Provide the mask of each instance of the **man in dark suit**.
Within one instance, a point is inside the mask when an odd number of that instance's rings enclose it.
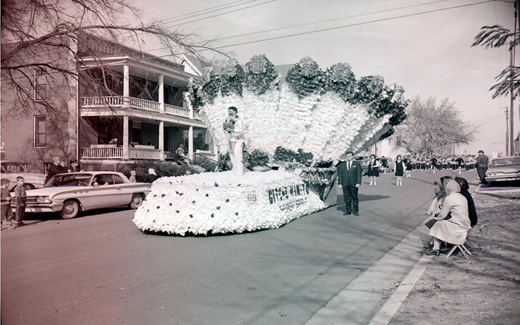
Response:
[[[338,178],[339,188],[343,190],[343,196],[345,204],[345,215],[350,215],[352,212],[355,216],[359,216],[359,209],[358,190],[361,184],[362,174],[362,168],[360,163],[353,160],[353,152],[346,152],[346,161],[340,164],[338,170]]]

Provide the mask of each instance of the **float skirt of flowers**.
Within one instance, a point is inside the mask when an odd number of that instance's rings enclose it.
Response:
[[[151,190],[143,204],[136,212],[133,221],[141,231],[163,232],[185,236],[185,234],[203,235],[223,233],[239,233],[264,229],[272,229],[277,228],[297,218],[326,208],[327,206],[303,181],[300,176],[285,171],[269,171],[267,172],[248,172],[241,176],[235,175],[230,172],[207,173],[175,177],[164,177],[157,180],[153,183]]]

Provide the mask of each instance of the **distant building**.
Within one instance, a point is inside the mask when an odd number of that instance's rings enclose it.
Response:
[[[179,64],[154,56],[90,35],[82,34],[75,45],[67,38],[52,40],[57,44],[65,44],[75,49],[75,53],[70,53],[67,48],[48,44],[22,54],[39,60],[61,60],[63,65],[76,66],[77,78],[60,75],[50,78],[48,74],[42,73],[42,67],[27,68],[24,74],[32,76],[27,83],[26,97],[31,96],[34,101],[26,101],[30,106],[24,114],[9,109],[20,99],[10,85],[2,79],[2,122],[1,129],[2,145],[2,159],[24,162],[34,169],[44,171],[44,165],[52,162],[52,156],[58,156],[65,161],[78,160],[84,170],[97,169],[128,170],[136,160],[169,160],[180,144],[186,141],[189,154],[192,158],[195,150],[193,143],[197,133],[206,133],[206,125],[192,108],[187,105],[186,96],[190,78],[200,78],[194,63],[189,63],[189,58]],[[51,110],[47,109],[44,103],[48,104]]]

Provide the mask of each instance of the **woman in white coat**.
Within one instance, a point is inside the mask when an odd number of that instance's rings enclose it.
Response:
[[[440,245],[441,241],[447,242],[455,245],[464,244],[466,240],[467,232],[471,228],[468,210],[468,204],[466,198],[460,193],[461,189],[459,184],[455,181],[451,180],[446,185],[446,193],[447,195],[444,200],[441,211],[437,217],[438,220],[432,227],[429,234],[434,238],[434,244],[432,249],[425,254],[430,255],[439,255],[440,251]],[[448,215],[450,214],[451,218],[444,220]]]

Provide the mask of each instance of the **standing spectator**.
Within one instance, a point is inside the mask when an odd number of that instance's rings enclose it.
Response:
[[[61,160],[63,161],[60,161],[60,164],[58,169],[59,171],[59,173],[64,173],[68,172],[68,169],[67,169],[65,161]]]
[[[79,168],[79,166],[77,160],[71,160],[70,163],[70,169],[67,171],[72,172],[76,172],[80,171]]]
[[[367,175],[368,175],[370,179],[370,184],[368,185],[376,185],[376,181],[379,176],[379,172],[380,164],[378,160],[376,158],[375,154],[371,154],[367,169]]]
[[[353,160],[353,152],[350,151],[346,153],[346,161],[341,163],[338,168],[338,178],[339,188],[343,190],[343,196],[345,204],[345,215],[349,215],[352,213],[357,217],[359,214],[359,207],[358,190],[361,184],[362,176],[362,168],[359,162]]]
[[[16,228],[19,226],[23,225],[23,220],[25,215],[26,199],[26,192],[24,186],[24,178],[21,176],[17,176],[17,184],[14,188],[15,198],[15,222],[12,228]]]
[[[485,177],[488,168],[489,162],[489,158],[485,155],[483,150],[479,150],[478,152],[478,156],[476,160],[476,166],[478,175],[480,179],[480,183],[483,184],[487,184],[487,180],[486,182]]]
[[[431,168],[433,171],[434,174],[436,172],[438,160],[434,157],[432,157],[430,161],[431,167]]]
[[[407,157],[403,160],[406,168],[405,171],[406,178],[411,178],[411,172],[413,168],[413,164],[410,158],[408,157]]]
[[[137,182],[136,177],[136,172],[135,170],[131,170],[130,173],[129,181],[131,182],[135,182],[133,183]]]
[[[402,180],[404,172],[406,169],[406,167],[404,162],[402,159],[401,155],[399,155],[396,157],[395,166],[396,186],[402,186]]]
[[[54,157],[53,158],[53,164],[51,164],[48,170],[47,176],[46,177],[45,182],[46,184],[48,180],[60,172],[60,158],[56,156]]]
[[[386,174],[386,173],[388,166],[389,168],[388,161],[385,157],[386,156],[382,156],[380,160],[384,174]]]
[[[456,159],[458,171],[458,174],[461,174],[461,171],[465,162],[464,158],[461,158],[463,157],[459,155]]]
[[[149,168],[148,170],[148,174],[145,177],[145,182],[148,183],[153,183],[158,177],[154,169],[153,168]]]
[[[10,183],[9,179],[5,178],[1,178],[1,219],[2,225],[5,222],[8,227],[8,228],[12,228],[12,218],[11,201],[11,197],[8,189]]]

